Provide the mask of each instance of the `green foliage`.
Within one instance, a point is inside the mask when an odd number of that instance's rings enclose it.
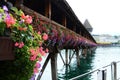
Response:
[[[3,15],[0,20],[0,37],[2,36],[6,36],[5,32],[7,32],[8,35],[8,30],[9,32],[10,30],[8,38],[9,36],[13,41],[15,46],[14,47],[15,60],[11,61],[0,61],[1,66],[0,67],[1,71],[0,69],[0,80],[29,80],[34,73],[33,70],[35,67],[35,65],[39,58],[43,57],[42,56],[40,52],[38,52],[35,54],[29,51],[32,49],[37,50],[35,49],[40,49],[38,48],[43,46],[39,43],[43,43],[45,41],[42,38],[42,34],[37,34],[39,33],[33,30],[33,26],[31,24],[31,16],[25,16],[22,10],[18,10],[18,9],[14,7],[12,8],[13,12],[12,13],[8,12],[7,11],[7,15],[6,13],[1,7],[0,10],[0,14],[2,14]],[[33,56],[37,57],[35,59],[31,59],[32,56],[33,58]],[[5,20],[10,18],[10,20],[6,21]],[[21,16],[22,15],[24,16]]]

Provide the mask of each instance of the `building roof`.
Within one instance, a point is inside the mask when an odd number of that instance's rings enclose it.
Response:
[[[91,25],[87,19],[86,19],[84,23],[85,28],[90,32],[92,32],[93,29]]]

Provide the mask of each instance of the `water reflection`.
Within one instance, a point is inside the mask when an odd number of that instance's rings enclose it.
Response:
[[[94,53],[91,55],[90,53],[86,59],[82,58],[81,57],[80,66],[77,66],[77,65],[76,61],[74,60],[76,62],[73,63],[69,66],[63,66],[63,68],[59,70],[58,69],[58,74],[59,80],[69,80],[69,79],[82,74],[87,72],[91,70],[92,68],[92,63],[91,65],[93,58],[94,60],[94,54],[96,53]],[[78,80],[90,80],[91,75],[86,75],[88,76],[85,76],[81,78],[77,79]]]
[[[76,61],[75,56],[70,66],[68,67],[63,66],[61,69],[59,66],[58,70],[58,74],[59,80],[69,80],[69,79],[77,76],[84,73],[94,70],[107,65],[110,64],[112,63],[110,62],[116,61],[114,62],[120,61],[120,57],[119,59],[120,53],[120,47],[98,47],[95,52],[96,53],[91,54],[93,55],[87,55],[89,56],[85,59],[81,59],[80,65],[81,64],[78,68]],[[97,72],[93,73],[91,75],[85,76],[81,78],[77,79],[78,80],[97,80]],[[111,68],[110,66],[106,68],[107,72],[107,80],[111,80]],[[119,65],[120,67],[120,63],[118,63],[117,66],[117,79],[120,78],[120,72],[119,72],[120,70]]]

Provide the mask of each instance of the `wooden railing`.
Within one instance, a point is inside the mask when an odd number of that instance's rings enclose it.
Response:
[[[84,43],[88,42],[93,43],[95,42],[88,39],[83,36],[82,36],[79,34],[78,34],[75,32],[67,28],[60,24],[59,24],[52,20],[42,15],[27,7],[23,5],[22,4],[21,8],[25,13],[31,15],[35,15],[42,20],[39,22],[42,22],[44,25],[44,23],[50,25],[54,26],[59,29],[62,28],[64,31],[65,32],[69,33],[70,37],[72,33],[73,34],[74,34],[75,37],[84,39]],[[52,28],[54,28],[53,26]],[[87,46],[86,44],[85,46]],[[68,45],[67,47],[69,47]],[[84,45],[83,44],[83,46],[84,46]]]
[[[107,75],[106,77],[107,72],[105,68],[112,66],[111,67],[111,80],[120,80],[120,75],[118,79],[117,77],[117,64],[120,63],[120,61],[116,61],[118,62],[112,62],[112,63],[97,69],[91,71],[83,74],[70,79],[71,80],[76,80],[88,75],[93,74],[91,73],[97,72],[97,75],[100,75],[98,76],[97,77],[97,80],[107,80]],[[109,73],[110,73],[110,72],[109,71]]]

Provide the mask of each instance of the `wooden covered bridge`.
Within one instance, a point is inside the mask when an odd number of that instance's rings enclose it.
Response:
[[[40,72],[40,76],[39,74],[37,80],[39,80],[41,77],[49,60],[51,59],[51,62],[52,80],[57,80],[57,55],[59,52],[61,56],[60,50],[61,50],[65,49],[66,51],[65,59],[64,61],[62,55],[61,57],[62,59],[64,64],[67,65],[69,65],[72,58],[72,54],[70,58],[69,57],[68,49],[74,50],[75,53],[77,57],[77,62],[79,66],[80,56],[79,51],[81,48],[83,56],[86,56],[88,50],[91,51],[95,46],[96,48],[96,42],[89,32],[86,29],[83,25],[79,20],[69,5],[66,0],[7,0],[10,2],[15,6],[21,9],[27,14],[31,15],[35,15],[36,20],[35,21],[35,22],[39,22],[41,24],[34,24],[36,27],[33,28],[39,31],[48,33],[49,37],[48,44],[47,46],[49,47],[49,54],[45,62],[41,71]],[[46,26],[41,26],[44,25]]]

